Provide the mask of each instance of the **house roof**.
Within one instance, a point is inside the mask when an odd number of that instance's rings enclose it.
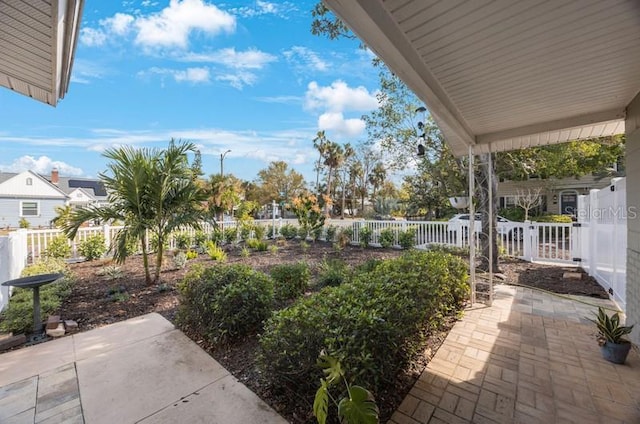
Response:
[[[52,184],[44,177],[30,170],[19,173],[8,173],[0,172],[0,185],[5,184],[4,188],[2,189],[3,195],[19,196],[28,195],[33,197],[52,198],[68,198],[67,193],[66,193],[58,187]],[[30,177],[35,178],[41,182],[41,185],[31,184],[26,187],[17,180],[17,184],[9,182],[10,180],[26,173],[25,178]]]
[[[84,2],[84,0],[1,0],[0,5],[0,85],[53,106],[65,95],[68,90]]]
[[[67,195],[79,188],[89,196],[98,200],[105,200],[108,195],[103,183],[98,179],[67,177],[59,177],[58,184],[51,183],[51,177],[38,174],[32,171],[28,171],[66,195]],[[0,172],[0,184],[20,174],[17,173]]]
[[[410,87],[429,109],[455,155],[465,155],[471,146],[476,153],[507,150],[622,133],[624,129],[625,108],[640,91],[640,2],[636,0],[603,1],[599,0],[566,1],[518,0],[472,1],[450,0],[323,0],[327,5]]]

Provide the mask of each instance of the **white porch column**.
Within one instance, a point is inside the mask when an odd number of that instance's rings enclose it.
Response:
[[[636,345],[640,345],[640,94],[638,94],[627,107],[627,113],[625,125],[626,141],[626,166],[627,184],[626,188],[628,213],[627,228],[627,261],[626,304],[627,323],[636,325],[631,335],[631,339]]]

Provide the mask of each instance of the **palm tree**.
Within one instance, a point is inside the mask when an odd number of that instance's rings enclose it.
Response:
[[[172,138],[167,150],[147,149],[139,149],[127,146],[107,150],[103,155],[112,161],[108,164],[109,173],[101,173],[100,178],[108,191],[109,205],[94,205],[74,211],[69,220],[64,226],[64,230],[68,237],[73,238],[82,224],[89,220],[108,222],[117,220],[124,222],[124,228],[114,238],[112,248],[116,262],[123,262],[129,254],[127,243],[132,239],[141,241],[146,283],[151,284],[159,280],[165,243],[171,232],[180,227],[189,226],[199,229],[199,222],[203,214],[202,204],[204,195],[197,182],[197,177],[188,163],[187,152],[196,152],[195,145],[191,143],[176,144]],[[150,271],[147,245],[149,235],[156,237],[158,244],[153,280]]]
[[[374,167],[371,172],[369,176],[369,181],[372,186],[372,201],[375,201],[377,195],[377,191],[383,184],[386,178],[386,170],[384,166],[380,161]]]

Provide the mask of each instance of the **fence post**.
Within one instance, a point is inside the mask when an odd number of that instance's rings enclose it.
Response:
[[[589,193],[589,221],[590,223],[588,228],[589,234],[589,244],[588,248],[590,265],[589,268],[589,276],[596,276],[597,266],[596,251],[598,226],[600,224],[595,217],[597,216],[593,211],[599,207],[598,202],[598,189],[591,189]]]
[[[104,240],[105,240],[105,244],[107,247],[111,245],[111,236],[110,227],[108,224],[104,224],[102,228],[103,232]]]

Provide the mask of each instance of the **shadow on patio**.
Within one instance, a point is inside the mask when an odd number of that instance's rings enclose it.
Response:
[[[446,340],[389,422],[393,424],[440,423],[548,423],[558,422],[579,423],[640,423],[640,354],[632,349],[625,365],[614,365],[602,359],[595,338],[597,332],[594,324],[587,320],[597,308],[584,303],[613,306],[611,301],[573,296],[560,297],[531,289],[497,284],[493,306],[470,309],[451,331]]]

